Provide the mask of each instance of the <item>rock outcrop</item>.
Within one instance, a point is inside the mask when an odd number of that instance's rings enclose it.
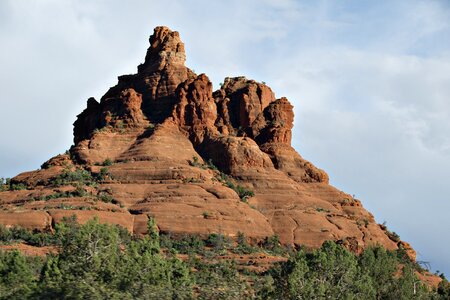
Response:
[[[97,215],[100,221],[118,224],[137,234],[145,234],[148,216],[154,217],[161,231],[174,235],[219,233],[234,236],[240,231],[256,242],[272,235],[278,235],[282,243],[297,246],[318,247],[326,240],[338,241],[357,252],[371,244],[380,244],[391,250],[407,244],[392,237],[386,229],[376,223],[372,215],[362,207],[361,202],[329,185],[327,174],[300,156],[291,145],[294,115],[291,103],[285,97],[277,98],[272,90],[266,85],[244,77],[226,78],[219,90],[213,92],[213,85],[205,74],[198,75],[184,65],[186,58],[183,44],[178,33],[165,27],[157,27],[151,37],[144,63],[138,66],[137,74],[120,76],[117,83],[98,101],[91,97],[87,102],[87,107],[77,118],[74,124],[74,145],[67,154],[57,156],[44,164],[41,170],[24,173],[12,179],[13,186],[22,189],[0,192],[0,224],[8,226],[18,225],[39,230],[49,230],[66,216],[76,215],[81,222]],[[414,257],[414,252],[408,245],[408,253]]]

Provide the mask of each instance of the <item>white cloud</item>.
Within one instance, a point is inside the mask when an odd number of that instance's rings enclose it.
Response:
[[[450,224],[445,216],[450,207],[447,197],[450,192],[450,186],[444,184],[445,178],[450,178],[449,128],[450,102],[444,100],[450,96],[450,69],[448,61],[399,55],[372,53],[337,48],[337,49],[300,54],[279,68],[280,72],[273,77],[283,76],[290,79],[276,82],[277,90],[286,91],[296,108],[297,124],[293,143],[302,155],[329,171],[332,183],[362,198],[364,205],[372,211],[380,222],[387,220],[390,225],[419,250],[423,260],[431,260],[434,267],[449,270],[450,262],[443,260],[441,248],[449,249],[450,241],[440,239],[446,235]],[[289,69],[289,65],[302,66]]]
[[[167,25],[180,32],[188,54],[188,65],[198,72],[205,72],[216,85],[226,76],[245,75],[268,83],[278,96],[286,96],[295,104],[296,120],[294,145],[303,156],[329,172],[333,183],[347,192],[358,195],[380,222],[384,220],[436,267],[450,274],[450,261],[444,252],[450,245],[447,237],[450,187],[445,182],[450,176],[450,39],[450,5],[445,1],[419,1],[397,2],[385,1],[348,3],[332,1],[263,0],[215,2],[211,1],[136,1],[90,1],[58,0],[35,1],[12,0],[0,2],[0,80],[2,88],[0,118],[0,126],[3,130],[0,146],[0,176],[11,176],[20,171],[36,168],[46,159],[68,148],[71,143],[71,124],[89,96],[99,97],[115,83],[117,75],[134,72],[144,57],[148,43],[147,39],[155,25]]]

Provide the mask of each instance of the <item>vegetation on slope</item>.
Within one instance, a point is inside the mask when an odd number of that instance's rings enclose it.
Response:
[[[279,251],[276,239],[268,239],[261,249],[247,244],[243,235],[239,236],[237,244],[221,235],[211,235],[206,241],[192,235],[176,239],[166,235],[159,236],[154,221],[149,221],[149,235],[143,238],[135,238],[122,228],[113,225],[101,224],[94,219],[81,226],[71,219],[57,225],[55,234],[35,234],[22,230],[1,228],[0,241],[5,244],[20,240],[39,245],[56,245],[59,249],[58,253],[42,258],[25,256],[16,250],[0,253],[0,299],[196,299],[415,299],[449,299],[450,290],[445,279],[439,289],[432,291],[419,282],[414,273],[415,264],[405,259],[401,252],[389,252],[380,247],[371,247],[358,256],[333,242],[327,242],[319,249],[309,252],[303,249],[283,252],[288,258],[286,262],[279,263],[261,274],[248,269],[239,267],[235,262],[218,258],[226,251],[241,253]],[[179,259],[180,254],[187,254],[184,260]]]

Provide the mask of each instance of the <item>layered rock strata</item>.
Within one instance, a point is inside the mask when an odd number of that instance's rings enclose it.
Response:
[[[198,75],[185,66],[186,55],[178,32],[158,26],[151,37],[144,63],[138,66],[137,74],[120,76],[117,83],[99,100],[90,98],[85,109],[74,122],[74,145],[67,154],[60,155],[43,164],[42,169],[17,175],[11,182],[27,189],[0,192],[0,224],[11,226],[17,225],[38,230],[50,230],[65,217],[75,215],[82,222],[96,216],[103,222],[118,224],[137,234],[145,234],[148,216],[155,218],[160,230],[175,235],[220,233],[234,237],[239,231],[256,242],[276,234],[284,245],[318,247],[326,240],[338,241],[356,252],[370,245],[380,244],[389,249],[405,247],[413,257],[415,253],[408,244],[397,240],[364,209],[360,201],[330,185],[327,174],[300,156],[291,145],[294,115],[291,103],[284,97],[278,99],[267,85],[242,77],[226,78],[220,88],[214,92],[212,83],[205,74]]]

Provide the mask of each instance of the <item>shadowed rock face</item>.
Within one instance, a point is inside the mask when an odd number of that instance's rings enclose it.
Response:
[[[377,243],[394,250],[400,245],[407,248],[412,257],[415,253],[408,244],[392,240],[384,227],[376,224],[372,215],[364,209],[359,201],[329,185],[327,174],[304,159],[291,147],[292,131],[294,116],[293,107],[285,97],[277,98],[267,85],[242,77],[226,78],[220,89],[213,92],[213,85],[205,74],[197,75],[185,66],[184,46],[178,33],[165,27],[157,27],[151,37],[144,64],[139,65],[137,74],[120,76],[118,82],[98,101],[90,97],[85,108],[74,123],[74,145],[68,154],[58,156],[46,162],[41,170],[23,173],[15,177],[11,182],[26,185],[26,190],[0,192],[0,223],[8,226],[17,225],[47,231],[65,216],[76,215],[81,222],[98,215],[100,221],[120,224],[136,234],[145,234],[148,215],[155,218],[161,231],[176,234],[186,233],[204,235],[215,232],[234,236],[240,231],[255,241],[277,234],[284,244],[318,247],[326,240],[339,241],[355,252]],[[66,181],[61,184],[60,179],[75,172],[99,178],[95,184]]]

